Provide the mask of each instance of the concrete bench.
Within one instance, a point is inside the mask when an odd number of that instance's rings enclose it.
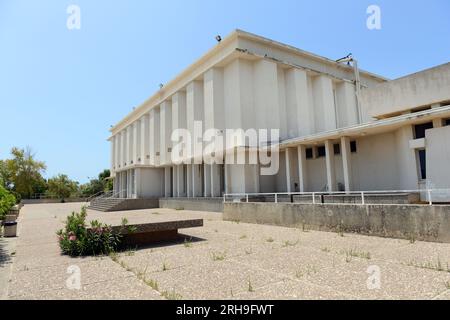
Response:
[[[123,236],[122,241],[122,245],[144,245],[156,242],[167,241],[179,239],[179,235],[178,230],[187,228],[202,227],[203,225],[203,219],[193,219],[189,220],[180,220],[142,224],[122,226],[113,226],[113,232],[119,233]]]

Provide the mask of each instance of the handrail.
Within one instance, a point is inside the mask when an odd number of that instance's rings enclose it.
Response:
[[[101,191],[99,192],[95,193],[97,194],[92,195],[87,198],[86,202],[90,202],[91,200],[96,198],[105,193],[105,191]]]
[[[369,195],[376,196],[391,195],[405,193],[417,193],[421,194],[426,193],[427,202],[431,205],[433,204],[433,193],[444,193],[448,195],[450,200],[450,189],[418,189],[416,190],[381,190],[359,191],[330,191],[308,192],[292,192],[270,193],[225,193],[223,196],[224,203],[227,202],[227,198],[238,198],[245,199],[245,202],[249,202],[249,197],[270,196],[274,196],[274,202],[278,204],[280,196],[294,196],[298,195],[303,196],[312,196],[312,203],[317,205],[316,196],[321,196],[325,195],[330,196],[355,195],[359,195],[361,198],[361,204],[366,204],[366,197]]]

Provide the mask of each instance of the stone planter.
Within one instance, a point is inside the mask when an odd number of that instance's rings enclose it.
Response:
[[[20,211],[20,207],[17,205],[13,206],[9,211],[8,214],[11,215],[16,215],[18,216]]]
[[[5,222],[14,222],[16,221],[18,216],[15,214],[7,214],[4,219]]]
[[[17,233],[17,222],[4,222],[4,237],[16,237]]]

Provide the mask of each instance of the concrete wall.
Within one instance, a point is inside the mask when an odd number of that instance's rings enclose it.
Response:
[[[223,216],[224,220],[263,224],[292,227],[304,227],[314,230],[337,232],[351,232],[375,236],[408,239],[414,238],[418,240],[450,243],[450,206],[391,205],[327,205],[293,204],[245,203],[225,203]]]
[[[394,113],[399,113],[419,107],[450,100],[450,62],[443,65],[391,81],[362,90],[362,103],[372,117],[380,117]]]
[[[141,168],[136,170],[136,189],[138,198],[143,198],[160,197],[164,196],[164,190],[165,192],[164,183],[164,168]]]
[[[42,204],[57,203],[61,203],[61,199],[22,199],[21,202],[21,204]],[[87,199],[85,198],[71,198],[63,200],[67,203],[71,203],[86,202]]]
[[[165,208],[176,209],[201,211],[214,212],[223,212],[223,198],[160,198],[159,201],[159,208]]]
[[[111,211],[119,211],[136,210],[159,208],[159,203],[158,199],[154,198],[156,199],[128,199],[115,206],[113,210]]]
[[[426,153],[427,181],[429,186],[438,189],[450,189],[450,170],[448,170],[450,165],[450,126],[432,129],[426,131]],[[450,201],[449,196],[433,194],[433,201]],[[444,167],[447,170],[443,170]]]

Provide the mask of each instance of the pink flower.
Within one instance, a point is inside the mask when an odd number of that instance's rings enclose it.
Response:
[[[70,237],[69,235],[69,241],[76,241],[76,239],[77,239],[75,235],[71,235]]]

